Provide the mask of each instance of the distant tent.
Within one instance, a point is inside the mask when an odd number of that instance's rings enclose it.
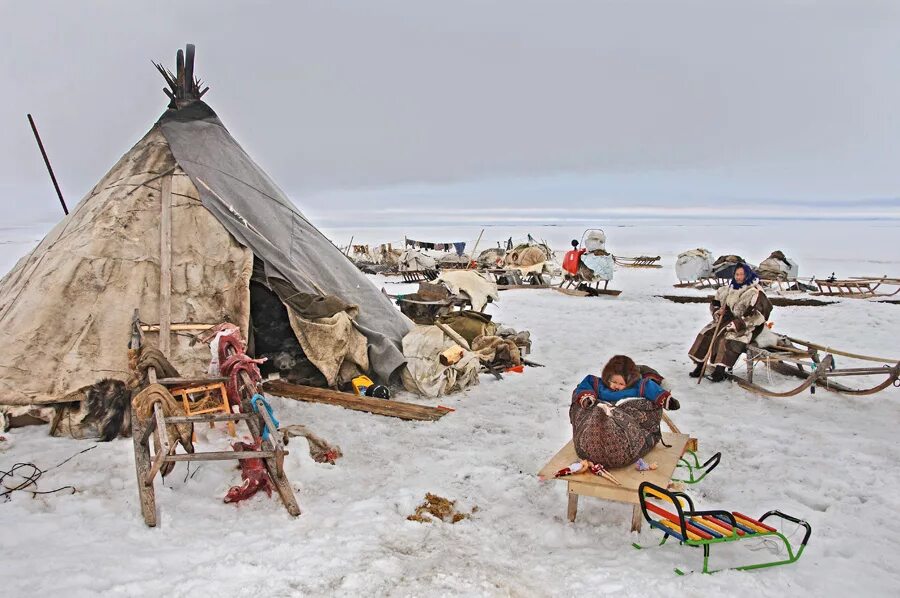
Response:
[[[160,324],[162,196],[171,200],[171,323],[216,323],[227,320],[239,326],[257,353],[301,348],[332,385],[356,369],[386,380],[405,362],[400,342],[413,325],[345,256],[312,225],[232,137],[211,108],[201,101],[200,81],[193,77],[193,46],[188,46],[187,61],[180,50],[176,75],[156,65],[166,77],[171,104],[155,125],[51,232],[0,281],[0,406],[65,402],[67,395],[107,377],[125,379],[129,373],[126,350],[134,308],[149,324]],[[170,359],[183,375],[203,375],[209,360],[209,348],[186,337],[172,334]],[[363,352],[346,349],[362,341]]]

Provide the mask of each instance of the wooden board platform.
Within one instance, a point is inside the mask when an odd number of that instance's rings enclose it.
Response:
[[[818,299],[800,298],[792,298],[777,296],[767,296],[773,306],[782,307],[798,306],[802,307],[817,306],[825,306],[837,303],[834,301],[823,301]],[[714,298],[712,295],[704,296],[662,295],[655,296],[674,302],[684,304],[690,304],[711,303]]]
[[[522,284],[520,285],[497,285],[498,291],[511,290],[543,289],[548,289],[552,286],[548,284]]]
[[[635,505],[635,515],[632,521],[632,530],[636,531],[640,529],[641,518],[636,515],[639,508],[638,486],[643,482],[648,481],[665,488],[671,479],[678,461],[688,446],[690,439],[688,434],[663,433],[663,440],[671,447],[666,447],[659,443],[643,458],[648,463],[656,462],[657,470],[640,472],[633,465],[609,471],[613,476],[621,482],[621,487],[601,477],[588,473],[570,475],[562,478],[553,478],[556,472],[580,460],[576,454],[572,440],[566,444],[540,471],[538,475],[541,479],[567,481],[569,498],[568,511],[569,522],[575,520],[578,496],[588,496]]]
[[[582,290],[556,287],[554,287],[556,291],[567,295],[581,297],[587,297],[592,295]],[[595,289],[599,295],[614,296],[619,296],[622,292],[621,290],[601,289]]]
[[[263,390],[276,396],[309,402],[330,404],[353,410],[363,411],[379,415],[394,417],[406,420],[431,421],[438,420],[450,411],[445,409],[390,400],[360,396],[353,394],[326,389],[294,384],[281,380],[268,380],[263,383]]]

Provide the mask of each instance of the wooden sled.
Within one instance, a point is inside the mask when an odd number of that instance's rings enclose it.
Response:
[[[813,279],[819,290],[811,292],[812,295],[835,296],[850,298],[861,298],[866,299],[876,297],[891,297],[900,293],[900,278],[890,278],[884,276],[880,278],[854,277],[847,279],[828,278],[824,279]],[[892,292],[877,292],[884,285],[898,287]]]
[[[439,274],[437,270],[431,269],[425,269],[427,270],[415,271],[400,271],[399,273],[403,279],[403,283],[415,283],[435,280]]]
[[[730,279],[708,276],[710,277],[704,277],[691,281],[680,281],[672,287],[677,288],[694,288],[699,290],[710,289],[717,289],[720,287],[730,283]]]
[[[711,510],[697,511],[689,495],[682,492],[672,492],[661,486],[650,482],[643,482],[638,489],[639,505],[642,514],[650,526],[663,532],[660,547],[671,537],[683,545],[703,548],[703,573],[709,574],[718,571],[709,569],[710,546],[717,544],[769,537],[781,539],[786,549],[788,558],[735,567],[734,570],[749,570],[788,564],[795,562],[801,557],[811,535],[811,526],[806,522],[777,510],[769,511],[756,520],[737,511]],[[765,523],[771,516],[794,523],[806,529],[799,548],[795,549],[784,535],[776,529]],[[636,543],[632,545],[638,549],[644,548]],[[676,569],[677,574],[684,575],[683,571]]]
[[[478,271],[497,285],[498,290],[525,289],[545,289],[551,287],[544,274],[539,272],[530,272],[524,275],[517,269],[498,269],[492,268]]]
[[[251,399],[258,391],[255,384],[245,372],[241,372],[241,413],[223,414],[207,414],[165,417],[158,401],[153,407],[153,416],[144,421],[138,419],[135,408],[131,410],[132,435],[139,500],[143,517],[147,526],[155,527],[158,522],[154,486],[155,478],[165,464],[178,462],[255,459],[262,459],[271,480],[288,513],[295,517],[300,515],[301,511],[283,468],[284,456],[288,454],[277,431],[277,427],[265,408],[255,412],[251,405]],[[260,438],[264,427],[271,431],[267,439],[261,441],[259,451],[235,451],[195,452],[191,454],[175,454],[176,440],[168,437],[166,425],[184,423],[198,424],[224,422],[234,425],[239,422],[244,422],[253,438]],[[185,379],[157,379],[155,370],[151,367],[148,372],[151,388],[155,385],[162,389],[166,386],[196,385],[196,381]],[[138,317],[135,309],[131,348],[139,348],[142,340]],[[154,452],[149,446],[153,438]]]
[[[771,296],[768,298],[772,305],[778,307],[791,307],[795,306],[804,307],[814,307],[831,305],[837,302],[834,301],[824,301],[820,299],[816,299],[801,297],[793,297]],[[681,295],[656,295],[656,297],[662,298],[676,303],[685,304],[709,304],[715,297],[711,295],[703,296]]]
[[[588,473],[579,473],[559,478],[555,478],[556,472],[580,460],[575,451],[573,440],[569,441],[539,472],[539,478],[543,480],[557,480],[567,482],[568,503],[567,517],[570,522],[575,522],[579,496],[587,496],[634,505],[631,527],[632,531],[639,531],[641,526],[641,513],[639,507],[638,488],[642,482],[651,481],[664,486],[670,481],[691,440],[687,434],[664,433],[663,440],[668,447],[659,442],[644,458],[645,462],[657,462],[657,470],[638,471],[633,465],[609,471],[622,485],[617,485],[608,479]]]
[[[649,257],[651,256],[626,257],[612,255],[615,264],[623,267],[636,268],[661,268],[663,267],[659,262],[662,256]]]
[[[608,289],[609,281],[598,279],[591,281],[586,281],[579,276],[566,275],[556,290],[564,294],[581,297],[604,295],[611,296],[619,296],[623,291],[617,290]],[[604,285],[600,289],[600,283]]]
[[[773,293],[779,295],[805,293],[815,291],[816,287],[812,285],[815,279],[811,278],[803,280],[796,278],[764,278],[760,277],[760,283],[767,293]]]
[[[747,390],[772,398],[784,398],[794,396],[808,389],[812,395],[818,386],[830,391],[855,396],[864,396],[874,394],[891,386],[900,386],[900,361],[879,358],[845,352],[785,336],[786,345],[777,348],[765,349],[750,345],[746,353],[746,377],[742,377],[730,372],[726,376]],[[802,383],[795,388],[782,392],[770,390],[754,382],[754,372],[757,365],[762,365],[780,374],[803,379]],[[870,376],[885,377],[881,382],[871,387],[858,389],[849,387],[832,380],[836,378],[850,376]],[[881,363],[881,367],[848,368],[836,369],[834,355]],[[827,351],[824,357],[820,357],[819,351]]]

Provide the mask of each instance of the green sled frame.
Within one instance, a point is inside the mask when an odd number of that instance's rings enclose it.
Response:
[[[752,570],[790,564],[799,560],[811,535],[811,527],[809,523],[776,510],[769,511],[757,519],[752,519],[741,514],[720,510],[697,511],[688,495],[682,492],[673,492],[646,481],[638,488],[641,510],[650,526],[665,533],[658,546],[664,545],[671,536],[681,544],[694,547],[703,547],[703,574],[711,574],[725,569],[709,569],[710,546],[717,544],[769,537],[777,537],[782,541],[787,551],[787,558],[778,560],[734,567],[730,570]],[[775,517],[795,523],[806,529],[800,547],[795,549],[783,534],[763,522],[770,517]],[[676,512],[672,513],[652,503],[647,503],[647,498],[670,502]],[[641,550],[645,547],[635,543],[634,547]],[[685,575],[683,571],[675,569],[676,574]]]
[[[686,469],[688,474],[687,479],[681,478],[671,478],[677,482],[682,482],[688,484],[696,484],[702,480],[717,467],[721,459],[721,453],[718,452],[701,464],[696,452],[688,450],[684,454],[679,460],[676,465],[677,468]]]

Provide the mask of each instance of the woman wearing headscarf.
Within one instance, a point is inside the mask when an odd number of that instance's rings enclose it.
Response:
[[[739,263],[735,268],[733,278],[729,284],[718,289],[710,308],[713,320],[700,331],[689,352],[689,356],[697,364],[689,376],[700,377],[704,362],[709,354],[709,365],[714,367],[711,377],[712,381],[719,382],[725,379],[726,368],[731,368],[750,343],[762,329],[772,310],[772,305],[759,285],[756,273],[746,263]],[[718,325],[719,331],[715,339],[713,337]]]

